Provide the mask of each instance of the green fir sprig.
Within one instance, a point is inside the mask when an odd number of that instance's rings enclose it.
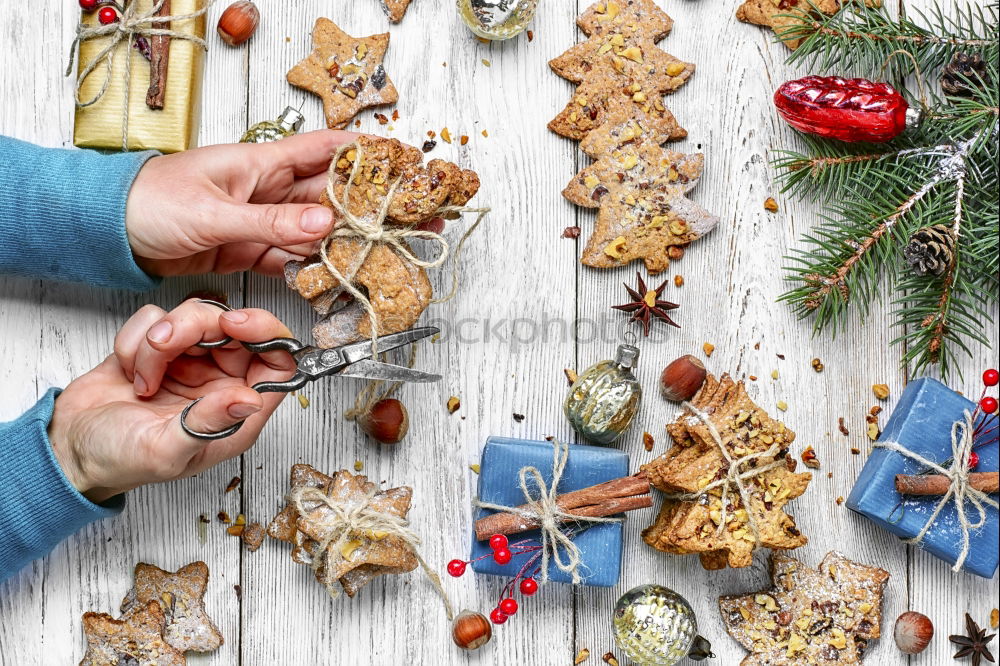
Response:
[[[801,134],[804,151],[779,151],[772,164],[780,171],[784,191],[822,203],[825,212],[789,258],[788,278],[795,285],[782,296],[802,316],[813,316],[815,329],[842,330],[852,309],[864,316],[881,294],[883,282],[888,282],[894,325],[900,332],[892,342],[904,345],[903,361],[917,373],[936,363],[946,377],[960,353],[971,353],[970,341],[988,344],[986,328],[1000,288],[1000,227],[998,223],[998,146],[1000,103],[998,57],[998,4],[969,4],[946,16],[939,6],[913,20],[909,17],[891,18],[882,8],[869,7],[858,0],[847,0],[837,14],[809,19],[780,33],[778,39],[805,38],[788,59],[830,73],[889,80],[925,111],[922,125],[885,144],[851,144]],[[954,255],[942,275],[916,275],[901,253],[914,231],[936,224],[947,224],[954,240]],[[901,83],[901,77],[914,73],[925,82],[934,80],[956,52],[981,56],[986,64],[986,76],[961,77],[970,92],[967,97],[940,96],[927,91],[914,98]]]

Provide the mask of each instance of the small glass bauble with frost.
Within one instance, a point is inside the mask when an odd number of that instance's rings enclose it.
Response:
[[[637,587],[625,593],[617,602],[612,619],[616,644],[630,660],[644,666],[672,666],[687,657],[697,661],[714,656],[709,641],[698,635],[696,616],[689,603],[674,591],[659,585],[650,584]]]
[[[572,385],[564,404],[564,413],[577,432],[593,443],[607,445],[615,441],[628,429],[638,409],[642,391],[633,371],[639,357],[639,348],[629,344],[619,344],[614,360],[600,361],[584,371]]]
[[[249,128],[240,140],[241,143],[262,143],[273,142],[295,134],[301,129],[305,117],[297,110],[287,106],[277,119],[260,122]]]

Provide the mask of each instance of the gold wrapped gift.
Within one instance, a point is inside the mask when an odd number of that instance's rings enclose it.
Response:
[[[196,145],[200,107],[200,94],[204,64],[206,24],[203,0],[172,0],[164,13],[177,18],[197,13],[195,17],[172,21],[166,27],[148,20],[130,23],[130,19],[140,19],[156,8],[156,0],[130,0],[121,26],[133,25],[133,39],[147,31],[165,28],[179,35],[191,36],[200,41],[174,36],[170,38],[165,97],[162,109],[150,109],[146,102],[151,75],[149,62],[136,48],[132,48],[127,35],[119,33],[120,41],[108,53],[111,66],[102,54],[114,41],[115,35],[101,35],[85,39],[87,29],[101,29],[96,12],[84,15],[78,58],[78,104],[75,115],[74,145],[85,148],[142,150],[153,149],[167,153],[186,150]],[[97,64],[83,80],[79,80],[91,64]],[[153,41],[156,37],[147,33],[146,39]]]

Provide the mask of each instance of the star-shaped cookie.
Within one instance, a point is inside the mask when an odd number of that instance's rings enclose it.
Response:
[[[414,570],[418,563],[412,549],[397,536],[380,532],[351,533],[342,545],[331,544],[325,552],[320,552],[320,543],[335,536],[336,514],[327,504],[313,500],[303,502],[304,514],[300,514],[290,501],[268,526],[268,532],[272,537],[293,543],[292,558],[296,562],[313,566],[318,581],[337,579],[346,593],[353,597],[361,587],[378,575],[402,573]],[[409,509],[412,493],[408,486],[381,491],[365,477],[342,470],[330,477],[307,465],[294,465],[291,474],[291,488],[316,487],[348,512],[365,505],[377,512],[404,519]]]
[[[684,196],[698,183],[702,170],[704,157],[700,154],[684,154],[665,150],[655,143],[640,143],[631,143],[604,154],[595,162],[578,173],[562,192],[565,198],[579,205],[599,209],[594,231],[589,239],[581,260],[586,265],[602,268],[621,266],[642,258],[649,273],[662,272],[669,264],[668,250],[672,246],[686,245],[713,229],[719,219]]]
[[[836,552],[829,552],[816,570],[776,551],[771,556],[772,589],[753,594],[720,597],[719,606],[727,631],[751,653],[741,661],[742,666],[778,666],[804,664],[860,664],[868,641],[880,637],[882,597],[890,573],[882,569],[857,563]]]
[[[169,644],[162,636],[166,620],[159,603],[154,600],[135,608],[120,621],[107,614],[90,612],[84,613],[82,620],[88,648],[79,666],[120,666],[124,665],[145,666],[182,666],[187,663],[184,653]]]
[[[380,0],[384,12],[392,22],[399,22],[403,17],[411,1],[412,0]]]
[[[312,35],[314,50],[287,73],[286,78],[290,84],[318,95],[323,101],[325,115],[328,128],[344,128],[361,109],[395,103],[398,99],[398,93],[385,71],[382,62],[389,44],[389,34],[385,33],[358,38],[348,35],[329,19],[319,18],[315,23]]]
[[[775,453],[757,458],[742,465],[739,471],[746,472],[778,462],[780,466],[744,480],[750,504],[745,506],[735,486],[730,488],[726,498],[726,511],[722,510],[722,487],[716,487],[693,499],[670,497],[666,498],[654,524],[642,532],[646,543],[662,551],[677,554],[698,553],[705,569],[750,566],[756,546],[787,550],[804,545],[807,540],[796,527],[793,518],[783,511],[785,504],[803,493],[811,479],[811,473],[794,474],[796,462],[788,454],[788,448],[795,436],[784,424],[771,418],[750,399],[742,382],[736,383],[726,374],[718,380],[710,374],[691,404],[707,415],[732,460],[778,447]],[[653,486],[670,494],[697,494],[728,471],[729,463],[723,456],[708,426],[686,409],[667,428],[675,445],[661,456],[641,468]],[[759,532],[759,543],[753,532],[754,524]]]
[[[146,563],[138,563],[135,568],[133,587],[122,601],[120,609],[125,619],[132,613],[146,608],[150,601],[158,602],[167,622],[162,635],[170,645],[182,652],[188,651],[207,652],[215,650],[222,645],[224,638],[205,610],[204,597],[208,582],[209,570],[205,562],[195,561],[172,573]]]

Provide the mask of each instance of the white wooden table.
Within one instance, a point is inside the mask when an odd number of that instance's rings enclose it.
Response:
[[[464,29],[449,0],[415,0],[401,24],[390,27],[375,0],[260,0],[262,26],[247,48],[231,49],[212,36],[204,89],[201,144],[234,141],[247,126],[303,101],[309,130],[321,125],[320,101],[286,85],[283,73],[309,51],[314,18],[327,15],[354,36],[391,31],[386,67],[401,93],[392,136],[419,145],[430,129],[471,137],[467,145],[440,143],[431,155],[477,169],[484,184],[473,203],[494,207],[485,228],[467,244],[461,295],[424,315],[452,332],[465,321],[464,338],[449,334],[422,355],[419,366],[446,375],[438,385],[406,387],[401,394],[413,418],[409,437],[395,449],[376,446],[340,416],[361,384],[331,381],[308,387],[309,409],[287,399],[252,451],[194,479],[133,491],[124,515],[89,527],[0,587],[0,664],[74,664],[84,653],[80,616],[87,609],[115,613],[138,560],[172,569],[201,558],[212,570],[206,605],[225,635],[225,645],[213,655],[190,657],[197,664],[566,664],[585,646],[594,665],[613,646],[609,612],[621,592],[654,581],[675,589],[691,601],[721,664],[736,664],[745,652],[724,632],[716,597],[766,587],[766,552],[748,569],[705,573],[695,557],[667,556],[643,545],[638,533],[654,517],[654,508],[629,515],[622,578],[613,590],[552,585],[524,604],[485,650],[469,655],[454,648],[436,598],[420,574],[379,579],[354,599],[329,599],[306,568],[291,563],[286,546],[272,541],[250,554],[213,519],[206,545],[198,540],[196,518],[223,510],[266,522],[279,506],[291,464],[304,461],[329,472],[361,460],[370,478],[414,487],[413,526],[424,538],[424,557],[439,566],[468,552],[472,471],[487,435],[574,437],[560,409],[566,389],[563,368],[582,369],[614,352],[622,281],[633,282],[635,270],[595,271],[576,262],[594,215],[565,202],[559,192],[585,160],[576,143],[551,134],[544,125],[572,95],[572,86],[550,72],[545,62],[582,38],[573,21],[587,1],[542,0],[533,36],[485,46]],[[691,196],[723,219],[717,231],[694,245],[665,277],[682,274],[686,285],[666,290],[682,326],[641,341],[640,377],[647,392],[637,422],[623,443],[636,467],[664,450],[672,407],[657,396],[656,379],[665,362],[713,342],[710,371],[757,376],[749,391],[764,408],[786,399],[784,419],[798,434],[795,453],[811,443],[823,464],[806,494],[790,508],[810,542],[794,554],[813,565],[831,548],[890,571],[881,640],[872,644],[868,664],[951,664],[947,634],[960,632],[966,608],[982,623],[997,600],[998,582],[952,573],[944,563],[899,542],[834,501],[847,495],[866,458],[849,449],[869,450],[864,421],[875,382],[890,384],[890,411],[908,378],[890,336],[886,306],[876,304],[867,324],[854,323],[838,340],[817,336],[774,299],[784,290],[781,261],[800,234],[818,219],[815,207],[778,196],[768,151],[794,144],[794,136],[772,111],[771,94],[779,82],[807,72],[785,66],[786,49],[773,43],[771,32],[735,21],[736,0],[670,0],[664,7],[675,20],[674,32],[659,46],[699,67],[691,81],[666,101],[690,136],[676,147],[706,153],[706,177]],[[249,275],[170,280],[154,293],[136,294],[0,277],[0,420],[13,419],[52,386],[63,386],[108,355],[117,328],[146,301],[169,309],[194,288],[224,289],[234,304],[269,308],[305,337],[313,318],[305,305],[280,282]],[[71,146],[72,84],[61,76],[78,13],[75,1],[24,4],[0,13],[0,99],[5,100],[0,132],[48,146]],[[892,644],[892,622],[906,608],[930,615],[938,633],[926,654],[909,660]],[[458,606],[490,611],[502,582],[468,575],[444,581]],[[967,390],[977,389],[979,371],[997,358],[981,348],[964,364]],[[577,241],[560,238],[563,227],[580,224],[586,234]],[[384,132],[368,111],[360,115],[364,131]],[[461,410],[450,416],[444,406],[449,395],[461,396]],[[641,447],[643,429],[657,436],[653,454]],[[780,212],[766,214],[761,203],[774,194]],[[238,491],[222,493],[232,476],[244,479]],[[579,342],[572,339],[572,321],[584,322]],[[851,432],[846,439],[836,428],[841,415]],[[820,357],[827,368],[817,375],[809,364]],[[213,27],[225,1],[210,10]],[[100,174],[80,174],[100,187]]]

